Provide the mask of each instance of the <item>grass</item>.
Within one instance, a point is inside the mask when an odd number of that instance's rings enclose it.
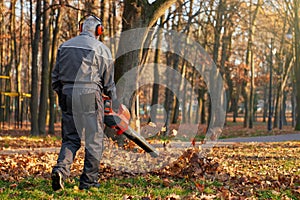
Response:
[[[62,199],[66,200],[83,199],[108,199],[112,200],[117,199],[122,199],[126,197],[129,199],[139,199],[155,197],[157,199],[165,199],[171,196],[177,195],[181,197],[195,195],[199,195],[199,192],[195,188],[194,184],[186,180],[172,180],[172,184],[166,187],[161,179],[155,176],[147,176],[147,178],[143,177],[138,177],[123,179],[113,179],[102,182],[100,188],[93,188],[87,191],[78,190],[77,184],[79,184],[78,180],[66,182],[64,190],[60,190],[56,192],[53,192],[51,186],[51,181],[41,178],[35,178],[29,177],[18,183],[0,181],[1,188],[0,189],[0,199]],[[270,199],[279,200],[284,198],[295,199],[299,198],[290,192],[292,191],[288,190],[282,190],[278,192],[274,190],[263,190],[257,192],[257,199]],[[205,186],[203,193],[208,195],[212,195],[216,194],[216,188],[221,188],[224,184],[214,181],[212,182],[202,182]]]
[[[30,148],[49,147],[59,147],[61,144],[61,137],[57,136],[49,136],[51,135],[43,136],[11,136],[7,135],[1,136],[1,133],[0,135],[0,147],[7,148],[17,149],[18,148]]]
[[[267,199],[278,200],[285,199],[298,200],[298,197],[293,194],[290,190],[282,190],[279,192],[272,190],[266,190],[264,191],[259,191],[258,194],[258,198],[261,199]]]
[[[25,179],[18,183],[0,181],[1,188],[0,191],[0,199],[71,199],[121,199],[125,196],[129,196],[133,199],[139,199],[152,196],[164,198],[172,194],[183,196],[193,193],[192,186],[190,182],[183,180],[174,180],[170,186],[164,186],[163,182],[158,176],[150,176],[144,177],[136,176],[138,177],[124,179],[120,180],[115,178],[102,182],[100,188],[93,188],[87,191],[78,190],[79,183],[77,178],[75,181],[67,181],[65,185],[65,190],[61,190],[53,193],[51,186],[51,181],[41,178],[34,178],[30,177]]]

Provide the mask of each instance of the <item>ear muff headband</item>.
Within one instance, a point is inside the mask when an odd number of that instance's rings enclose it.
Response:
[[[97,17],[94,15],[89,15],[85,16],[80,20],[79,25],[79,29],[81,33],[83,30],[82,31],[83,27],[83,23],[80,22],[88,16],[91,16],[95,18],[99,23],[96,27],[95,30],[95,35],[98,36],[103,34],[104,28],[103,28],[101,19]]]

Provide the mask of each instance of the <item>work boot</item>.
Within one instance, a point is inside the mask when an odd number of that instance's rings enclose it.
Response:
[[[63,175],[58,171],[54,171],[56,172],[53,172],[51,176],[52,180],[52,187],[54,191],[56,191],[60,189],[64,189]]]
[[[101,185],[97,182],[90,184],[88,184],[80,183],[79,188],[81,190],[87,190],[94,187],[95,188],[99,188],[100,186]]]

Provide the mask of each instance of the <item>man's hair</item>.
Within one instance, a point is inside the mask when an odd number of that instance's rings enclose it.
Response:
[[[83,23],[82,31],[89,31],[93,33],[94,34],[95,34],[96,26],[101,23],[94,17],[93,16],[89,16]]]

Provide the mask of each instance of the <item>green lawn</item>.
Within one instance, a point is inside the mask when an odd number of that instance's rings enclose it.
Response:
[[[181,196],[188,196],[197,195],[197,191],[193,182],[182,179],[173,179],[169,182],[166,180],[162,180],[159,176],[152,175],[140,176],[125,178],[120,179],[114,178],[107,180],[101,182],[101,187],[97,189],[93,188],[87,191],[78,190],[78,180],[67,181],[65,185],[65,190],[61,190],[53,193],[51,186],[51,180],[40,178],[26,178],[20,182],[0,181],[1,188],[0,191],[0,198],[3,199],[121,199],[125,197],[129,199],[140,199],[148,197],[149,199],[154,198],[165,198],[176,195]]]

